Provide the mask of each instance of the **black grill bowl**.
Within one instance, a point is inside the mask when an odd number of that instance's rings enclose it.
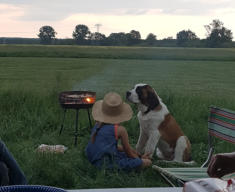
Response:
[[[96,99],[96,92],[88,91],[64,91],[59,94],[59,101],[62,108],[67,109],[74,109],[91,108],[93,105]],[[91,102],[89,104],[86,100],[86,98],[91,98]]]

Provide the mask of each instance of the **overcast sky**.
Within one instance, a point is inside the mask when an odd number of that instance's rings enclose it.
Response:
[[[171,36],[175,38],[178,31],[191,29],[199,38],[206,38],[206,32],[204,25],[210,24],[213,19],[218,19],[223,22],[225,27],[231,30],[235,34],[235,23],[233,18],[235,18],[235,0],[91,0],[87,1],[83,0],[0,0],[0,37],[37,37],[40,27],[44,25],[49,25],[53,27],[57,33],[58,38],[72,37],[72,32],[77,24],[86,24],[92,32],[96,32],[97,28],[94,24],[101,24],[99,31],[107,36],[113,32],[129,32],[134,29],[141,33],[142,38],[146,38],[147,34],[154,33],[158,39],[166,38]]]

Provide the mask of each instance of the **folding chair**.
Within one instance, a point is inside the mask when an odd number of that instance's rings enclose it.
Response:
[[[210,111],[208,121],[208,145],[209,147],[207,160],[203,163],[201,167],[168,168],[164,168],[154,165],[153,164],[153,169],[158,171],[167,182],[174,187],[177,186],[183,186],[184,183],[191,180],[204,178],[209,177],[207,173],[207,167],[206,167],[209,163],[211,159],[214,150],[213,137],[213,136],[218,138],[229,142],[233,144],[235,144],[235,111],[233,111],[226,109],[216,107],[212,106],[211,108],[210,106]],[[234,174],[230,174],[228,177],[228,175],[224,177],[224,179],[228,179],[233,176],[234,178]]]

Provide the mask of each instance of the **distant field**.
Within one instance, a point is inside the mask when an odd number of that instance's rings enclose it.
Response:
[[[207,48],[168,48],[160,47],[162,48],[153,47],[155,48],[147,47],[111,47],[101,46],[97,47],[93,46],[56,46],[34,45],[0,45],[0,57],[35,57],[74,58],[89,58],[122,59],[155,60],[191,60],[214,61],[235,61],[235,48],[230,48],[226,49],[220,48],[211,49]]]
[[[97,92],[98,98],[102,98],[107,91],[116,91],[124,97],[126,90],[132,88],[134,84],[141,82],[152,85],[166,104],[192,142],[193,154],[193,159],[200,164],[205,160],[207,145],[207,126],[208,106],[215,105],[235,110],[235,49],[212,49],[158,48],[113,47],[63,46],[38,46],[0,45],[0,138],[5,141],[23,169],[28,179],[30,184],[42,184],[68,188],[94,188],[117,187],[140,187],[167,186],[161,177],[150,168],[141,173],[110,173],[95,170],[88,162],[83,151],[89,139],[88,123],[86,113],[81,111],[80,131],[79,144],[77,148],[73,146],[74,116],[73,110],[68,114],[65,130],[60,137],[58,136],[62,115],[62,111],[58,103],[58,92],[65,90],[92,90]],[[52,144],[64,144],[70,148],[64,155],[43,155],[35,153],[35,148],[41,143]],[[132,146],[134,147],[138,136],[138,123],[135,114],[131,121],[126,123]],[[218,152],[235,150],[233,146],[223,143],[222,147],[215,149]],[[136,115],[136,108],[132,105],[133,109]]]

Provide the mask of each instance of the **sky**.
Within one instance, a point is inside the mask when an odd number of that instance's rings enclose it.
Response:
[[[176,38],[176,34],[182,30],[191,30],[200,38],[206,38],[207,33],[204,26],[210,24],[214,19],[218,19],[223,22],[225,27],[235,33],[235,23],[233,18],[235,18],[235,0],[88,0],[90,1],[82,0],[0,0],[0,37],[29,37],[36,38],[40,28],[45,25],[51,25],[57,33],[56,38],[71,38],[76,25],[81,24],[87,25],[92,33],[99,31],[107,36],[111,33],[123,32],[127,33],[133,30],[139,31],[143,40],[151,32],[156,35],[157,39],[161,39],[171,37]],[[98,30],[96,24],[101,24]]]

